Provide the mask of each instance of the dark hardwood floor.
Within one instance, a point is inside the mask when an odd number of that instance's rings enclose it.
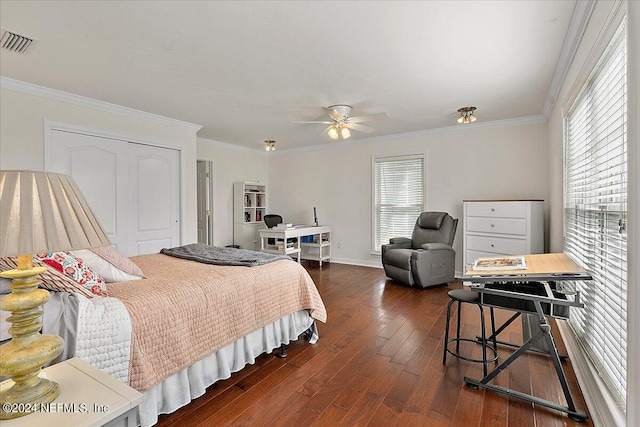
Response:
[[[157,426],[217,426],[232,425],[261,426],[509,426],[593,426],[591,420],[581,424],[572,421],[564,414],[484,390],[472,390],[463,385],[463,376],[482,378],[482,365],[448,357],[446,366],[442,364],[443,339],[448,290],[463,286],[459,283],[428,289],[412,289],[387,280],[382,269],[333,264],[318,268],[317,263],[305,263],[320,292],[328,311],[328,323],[318,323],[320,339],[314,346],[302,339],[289,345],[286,359],[275,358],[276,353],[260,356],[256,363],[211,386],[206,394],[172,414],[161,416]],[[493,383],[565,404],[564,397],[550,360],[547,356],[525,355],[494,379]],[[462,335],[473,336],[479,331],[479,315],[476,307],[468,304],[462,307]],[[570,362],[566,360],[563,364],[577,408],[587,410]],[[522,334],[519,322],[515,322],[500,337],[521,343]],[[460,351],[481,358],[480,345],[464,343]],[[496,319],[499,323],[509,317],[509,312],[496,310]],[[498,352],[503,361],[512,351],[501,347]],[[554,336],[560,350],[565,351],[557,330]]]

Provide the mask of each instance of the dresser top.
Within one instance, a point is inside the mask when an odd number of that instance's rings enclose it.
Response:
[[[466,199],[462,201],[465,202],[518,202],[529,201],[542,202],[545,200],[541,199]]]

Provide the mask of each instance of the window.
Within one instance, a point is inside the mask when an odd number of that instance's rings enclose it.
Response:
[[[379,157],[373,159],[374,204],[373,209],[373,253],[381,253],[381,245],[388,243],[390,238],[397,237],[410,237],[419,214],[424,210],[424,155],[411,155],[396,157]]]
[[[579,340],[623,409],[626,397],[627,300],[627,126],[626,27],[623,23],[602,56],[565,118],[565,132],[564,251],[591,274],[594,280],[578,283],[577,288],[581,293],[585,309],[572,309],[570,323]]]

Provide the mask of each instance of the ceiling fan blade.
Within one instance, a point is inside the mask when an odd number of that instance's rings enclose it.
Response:
[[[363,115],[365,116],[350,117],[348,121],[353,122],[357,123],[378,120],[389,119],[389,117],[387,113],[375,113],[377,114]]]
[[[350,123],[344,124],[347,128],[361,132],[367,133],[371,133],[376,130],[375,129],[368,126],[358,124],[349,122]]]
[[[334,124],[334,122],[332,121],[295,121],[290,123],[297,124],[328,124],[326,125]]]
[[[334,120],[342,120],[343,117],[336,109],[332,108],[323,107],[323,108],[328,115]]]

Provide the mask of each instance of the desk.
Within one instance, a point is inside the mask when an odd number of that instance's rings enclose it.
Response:
[[[274,228],[263,229],[259,230],[261,245],[261,251],[270,253],[285,254],[297,257],[298,263],[302,259],[313,260],[318,261],[321,267],[323,261],[330,261],[331,255],[331,240],[332,226],[308,226],[304,225],[287,228],[278,229]],[[279,240],[283,242],[283,247],[279,249],[276,245],[268,245],[268,238]],[[303,236],[311,236],[311,242],[301,242]],[[297,239],[290,247],[287,244],[288,239]]]
[[[552,334],[551,329],[546,317],[567,317],[569,306],[584,308],[579,293],[565,290],[562,283],[574,280],[592,280],[589,275],[564,254],[559,254],[541,254],[525,256],[526,269],[518,270],[504,270],[482,271],[470,269],[461,279],[466,282],[471,282],[471,290],[478,292],[482,304],[524,313],[533,313],[537,319],[539,330],[502,363],[480,380],[464,377],[467,386],[474,389],[483,388],[566,413],[573,420],[582,422],[588,418],[585,412],[577,410],[573,401]],[[544,340],[548,349],[567,402],[566,406],[530,395],[488,383],[521,355],[528,350],[539,340]]]

